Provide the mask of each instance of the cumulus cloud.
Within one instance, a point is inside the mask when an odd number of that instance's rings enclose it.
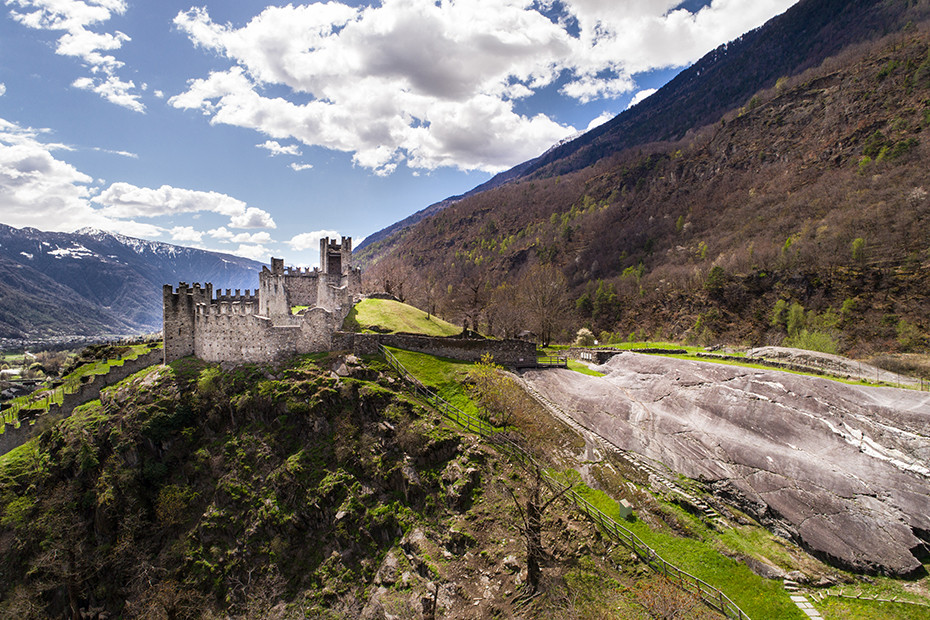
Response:
[[[297,163],[296,162],[289,165],[291,169],[298,172],[311,169],[313,168],[313,164]]]
[[[140,187],[124,182],[115,182],[93,199],[102,206],[101,213],[106,216],[114,218],[153,217],[202,212],[215,212],[230,217],[230,226],[234,228],[275,228],[276,224],[269,213],[254,207],[248,207],[245,203],[226,194],[185,189],[163,185],[157,189]]]
[[[264,262],[268,262],[271,252],[269,249],[261,245],[254,245],[242,244],[232,251],[233,254],[254,260]]]
[[[132,81],[123,81],[115,73],[125,64],[110,53],[121,48],[124,43],[132,40],[124,32],[96,32],[90,29],[107,21],[114,15],[123,15],[127,9],[126,0],[6,0],[6,5],[14,7],[10,12],[12,18],[27,27],[40,30],[63,32],[57,42],[56,54],[78,58],[90,71],[91,75],[75,79],[73,87],[94,92],[108,101],[141,113],[145,109],[137,94],[132,92],[135,87]]]
[[[170,233],[172,240],[180,242],[201,243],[204,233],[196,230],[190,226],[180,227],[182,226],[177,226],[171,229]]]
[[[6,92],[6,87],[4,83],[0,83],[0,96],[3,96]]]
[[[637,92],[633,97],[628,106],[630,108],[636,105],[650,96],[658,90],[653,88],[651,89],[647,89]]]
[[[615,114],[608,111],[605,111],[597,117],[593,119],[589,123],[584,131],[589,131],[601,125],[614,118]]]
[[[302,233],[296,235],[286,242],[293,250],[300,251],[318,248],[321,239],[325,238],[336,239],[342,238],[339,232],[332,230],[319,230],[317,231]]]
[[[88,202],[91,192],[89,187],[93,179],[62,160],[56,158],[53,153],[59,146],[42,142],[39,138],[43,131],[22,127],[0,118],[0,210],[4,223],[14,226],[35,226],[41,222],[51,230],[73,230],[82,226],[100,226],[107,221],[93,210]]]
[[[55,156],[55,152],[71,150],[66,146],[43,140],[50,131],[24,127],[0,118],[0,221],[7,225],[69,232],[87,226],[142,238],[166,238],[179,243],[201,247],[205,236],[240,245],[233,253],[248,257],[264,258],[269,251],[262,244],[274,243],[268,231],[233,233],[224,226],[203,232],[188,225],[175,225],[172,221],[175,216],[209,212],[228,217],[232,228],[275,228],[275,223],[268,213],[224,194],[174,188],[169,186],[151,189],[118,182],[101,192],[93,186],[96,180]],[[133,218],[162,218],[162,222],[141,222]],[[132,157],[131,153],[116,151],[120,155]]]
[[[297,156],[303,155],[302,153],[297,145],[282,145],[276,141],[272,140],[269,140],[261,144],[255,145],[270,152],[270,156],[284,155]]]
[[[497,171],[534,156],[577,130],[543,114],[532,116],[517,111],[517,102],[555,85],[563,95],[584,102],[617,96],[636,90],[636,74],[657,68],[687,65],[715,47],[789,7],[797,0],[716,0],[695,13],[679,8],[682,0],[566,0],[560,3],[523,0],[384,0],[379,5],[354,7],[337,1],[267,8],[242,27],[214,22],[205,8],[194,8],[176,15],[175,24],[196,46],[229,59],[230,67],[190,81],[186,90],[168,100],[173,107],[202,111],[212,122],[251,128],[275,140],[294,139],[304,144],[352,153],[354,163],[385,176],[402,164],[417,170],[447,166],[468,170]],[[265,94],[267,85],[281,86],[273,97]]]

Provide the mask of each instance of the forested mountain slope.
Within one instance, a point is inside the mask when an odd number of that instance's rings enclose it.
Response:
[[[853,46],[799,76],[780,78],[773,87],[759,92],[720,119],[674,142],[657,142],[630,149],[568,174],[524,179],[463,199],[411,229],[397,247],[367,274],[373,287],[391,287],[421,304],[441,306],[450,318],[469,316],[503,332],[540,322],[523,293],[531,274],[545,268],[566,295],[546,307],[559,309],[569,331],[588,323],[597,332],[661,334],[703,341],[726,339],[758,344],[809,337],[825,339],[826,347],[862,352],[874,349],[925,347],[928,324],[925,301],[930,245],[930,205],[925,171],[930,151],[930,38],[924,25],[912,25],[872,43]]]
[[[639,105],[625,111],[610,121],[564,144],[557,145],[537,158],[520,164],[461,196],[453,197],[430,206],[387,228],[371,235],[358,247],[362,263],[374,262],[399,242],[405,229],[462,198],[523,178],[553,176],[581,169],[629,148],[661,140],[678,140],[689,131],[718,121],[723,114],[743,104],[760,89],[772,87],[780,77],[797,75],[850,46],[873,40],[930,17],[930,4],[924,0],[909,1],[887,0],[804,0],[766,24],[709,53]]]

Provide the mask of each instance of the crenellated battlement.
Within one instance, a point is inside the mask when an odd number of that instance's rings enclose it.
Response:
[[[251,302],[244,302],[238,301],[215,301],[209,304],[197,304],[195,307],[195,314],[198,318],[203,316],[248,315],[254,314],[256,304]]]
[[[163,290],[165,296],[172,295],[180,297],[187,296],[192,296],[198,300],[211,298],[213,289],[212,284],[208,283],[202,287],[200,283],[195,283],[190,286],[185,282],[180,282],[176,289],[169,284],[164,285]]]
[[[214,301],[231,301],[254,302],[258,302],[258,289],[253,293],[251,289],[246,289],[243,294],[240,289],[235,289],[234,293],[229,289],[225,289],[225,294],[222,289],[217,289]]]
[[[282,275],[297,277],[318,277],[319,273],[319,267],[304,267],[306,268],[290,266],[285,268]]]

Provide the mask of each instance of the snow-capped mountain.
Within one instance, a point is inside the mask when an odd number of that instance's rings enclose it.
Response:
[[[71,233],[44,232],[33,228],[18,229],[0,224],[0,340],[44,341],[72,336],[95,336],[152,332],[160,330],[162,321],[162,285],[180,282],[212,282],[216,288],[256,289],[261,263],[240,257],[134,238],[87,228]]]

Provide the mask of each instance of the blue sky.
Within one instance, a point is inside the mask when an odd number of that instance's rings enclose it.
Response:
[[[550,145],[613,117],[708,51],[788,9],[796,0],[406,0],[269,3],[257,1],[4,0],[0,29],[0,223],[66,232],[89,226],[134,236],[243,255],[263,261],[281,255],[289,264],[314,265],[320,236],[353,236],[356,241],[436,201],[471,189],[496,173],[544,152]]]

